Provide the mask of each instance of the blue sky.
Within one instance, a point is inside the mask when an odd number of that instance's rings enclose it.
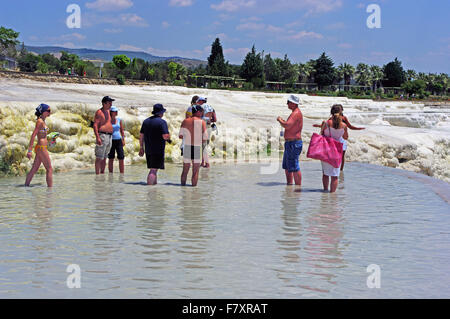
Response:
[[[226,59],[235,64],[241,64],[247,52],[255,45],[257,50],[282,58],[286,54],[294,63],[303,62],[317,57],[324,51],[338,64],[345,62],[355,65],[360,62],[383,65],[397,57],[403,62],[404,67],[424,72],[441,72],[450,73],[450,24],[449,20],[450,0],[377,0],[191,0],[47,0],[33,1],[17,0],[2,3],[0,14],[0,25],[17,30],[21,33],[19,39],[29,45],[57,45],[74,48],[118,49],[143,51],[159,56],[179,56],[206,60],[210,53],[211,44],[216,37],[220,38]],[[69,29],[65,23],[69,14],[65,11],[69,4],[78,4],[81,9],[81,29]],[[381,29],[369,29],[365,23],[369,15],[366,11],[369,4],[378,4],[381,9]]]

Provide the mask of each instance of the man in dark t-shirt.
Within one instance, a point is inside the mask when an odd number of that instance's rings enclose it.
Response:
[[[164,155],[166,141],[170,141],[170,135],[168,129],[167,122],[162,119],[166,110],[162,104],[156,104],[153,108],[152,117],[146,119],[143,123],[140,133],[140,149],[139,156],[143,156],[145,151],[147,162],[147,166],[150,170],[147,180],[148,185],[157,185],[157,173],[158,169],[164,169]],[[145,149],[143,148],[145,143]]]

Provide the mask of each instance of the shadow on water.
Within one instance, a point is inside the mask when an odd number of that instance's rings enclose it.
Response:
[[[150,186],[145,182],[125,182],[122,184],[128,185],[143,186]]]
[[[266,187],[283,186],[287,186],[287,184],[286,183],[274,182],[260,182],[258,183],[257,184],[257,185]]]
[[[298,193],[329,193],[327,192],[322,189],[303,188],[295,189],[295,192]]]

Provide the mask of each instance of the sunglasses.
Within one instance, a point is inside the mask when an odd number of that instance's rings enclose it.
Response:
[[[51,110],[50,109],[44,112],[45,113],[46,112],[51,113]]]

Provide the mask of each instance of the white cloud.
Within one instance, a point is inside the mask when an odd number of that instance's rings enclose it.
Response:
[[[267,13],[288,10],[306,10],[307,14],[328,12],[336,9],[342,6],[342,0],[277,0],[275,5],[273,0],[222,0],[219,4],[211,4],[211,8],[218,11],[234,12],[249,9],[259,12],[263,12]]]
[[[115,34],[123,32],[123,30],[121,29],[116,29],[112,28],[110,29],[106,28],[108,29],[104,29],[104,32],[108,33]]]
[[[255,0],[224,0],[219,4],[212,4],[210,8],[220,11],[234,12],[242,9],[255,7],[257,1]]]
[[[120,14],[119,16],[113,15],[101,15],[93,13],[87,13],[82,15],[83,22],[83,26],[87,28],[102,24],[110,24],[114,26],[121,27],[127,26],[138,27],[149,27],[148,23],[141,17],[137,15],[132,13]],[[120,33],[121,28],[117,28],[113,29],[104,29],[105,32],[110,33]]]
[[[165,28],[169,28],[170,26],[170,25],[167,21],[163,21],[162,23],[162,27]]]
[[[339,44],[338,45],[339,48],[348,49],[350,49],[354,46],[348,43],[341,43]]]
[[[193,0],[170,0],[169,6],[183,7],[192,6],[193,4]]]
[[[66,43],[61,43],[53,44],[53,46],[62,47],[66,48],[73,49],[77,48],[74,43],[70,42],[64,42]]]
[[[313,39],[322,39],[323,37],[323,35],[313,32],[303,31],[299,31],[301,32],[295,32],[290,35],[285,37],[286,39],[293,40]]]
[[[251,30],[255,31],[259,30],[263,30],[266,26],[265,24],[261,23],[248,22],[248,23],[241,24],[236,27],[237,30]]]
[[[268,25],[266,29],[267,32],[280,33],[284,32],[284,29],[283,28],[271,25]]]
[[[100,11],[114,11],[123,10],[133,6],[133,2],[130,0],[95,0],[97,1],[93,2],[86,3],[86,7],[92,9],[94,9]]]
[[[141,48],[130,45],[125,44],[121,44],[119,48],[119,50],[128,51],[145,51]]]
[[[148,23],[141,17],[135,14],[130,14],[121,14],[119,17],[119,23],[122,24],[129,26],[146,27],[148,26]]]
[[[100,49],[111,48],[113,47],[112,43],[109,43],[99,42],[95,44],[95,48]]]
[[[74,41],[81,41],[86,39],[86,36],[83,35],[78,33],[70,33],[72,34],[67,34],[56,37],[50,37],[46,38],[50,41],[55,42],[55,41],[60,42],[66,42],[70,43]]]
[[[151,47],[147,48],[146,52],[156,56],[169,57],[178,56],[188,58],[205,59],[205,57],[210,54],[209,53],[210,47],[208,46],[201,50],[198,49],[194,50],[190,50],[186,51],[177,49],[159,49]]]

